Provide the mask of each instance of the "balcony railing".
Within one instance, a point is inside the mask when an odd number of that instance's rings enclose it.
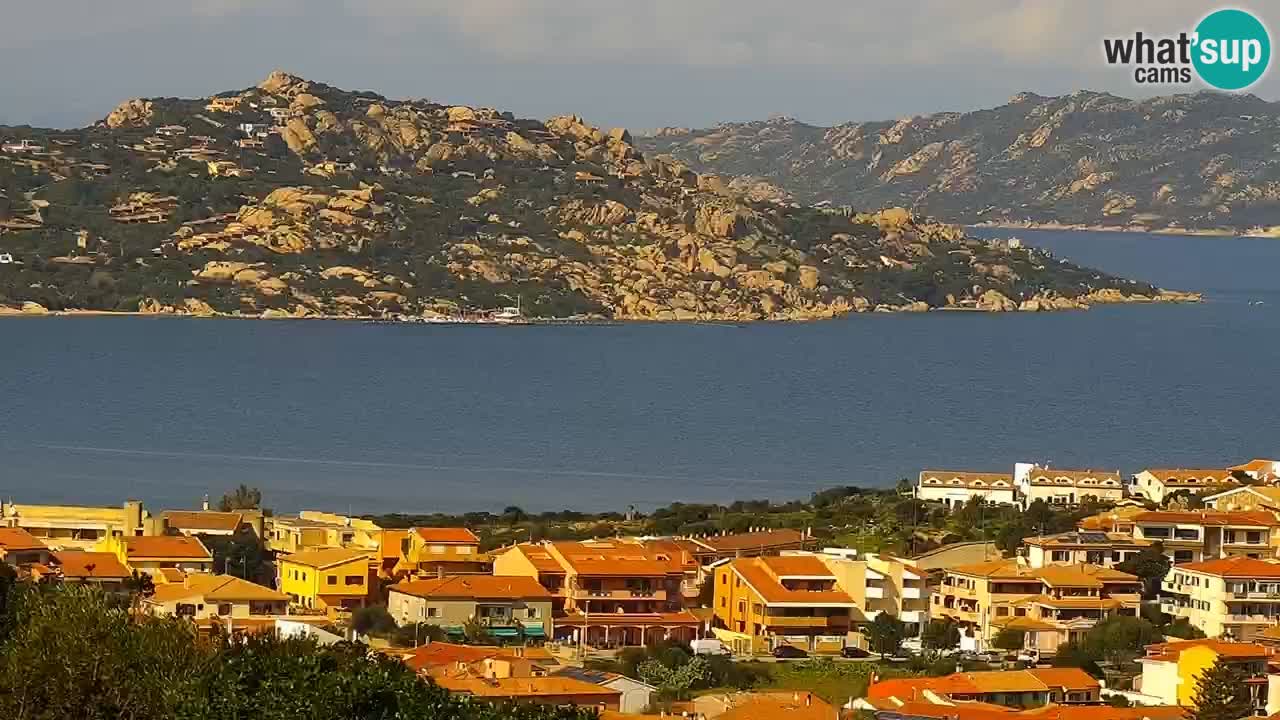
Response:
[[[1274,624],[1280,621],[1280,615],[1240,614],[1230,614],[1226,616],[1227,621],[1233,623],[1255,623]]]
[[[849,623],[849,618],[841,616],[781,616],[769,615],[764,618],[765,626],[780,627],[847,627]]]
[[[867,598],[878,599],[883,599],[885,594],[884,592],[884,588],[879,586],[867,586],[865,589],[865,594]]]
[[[608,599],[625,600],[629,599],[665,601],[668,595],[664,589],[623,589],[601,590],[575,589],[572,596],[577,599]]]
[[[924,592],[921,588],[906,586],[902,590],[902,598],[907,599],[923,599]]]

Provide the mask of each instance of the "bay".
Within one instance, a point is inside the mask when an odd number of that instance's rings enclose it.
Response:
[[[1112,306],[1067,313],[870,315],[806,324],[506,327],[412,326],[321,321],[264,321],[126,317],[17,318],[0,322],[0,496],[20,502],[114,505],[135,496],[155,508],[192,507],[241,483],[258,486],[277,512],[308,508],[345,512],[498,510],[513,505],[529,510],[650,508],[671,502],[800,497],[835,484],[887,485],[927,467],[1006,471],[1018,460],[1133,472],[1145,466],[1216,466],[1278,454],[1275,369],[1280,368],[1280,242],[1273,240],[983,229],[981,234],[1019,237],[1075,261],[1172,288],[1205,292],[1206,301],[1198,305]]]

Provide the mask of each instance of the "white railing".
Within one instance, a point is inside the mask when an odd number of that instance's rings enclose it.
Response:
[[[880,599],[884,599],[884,590],[882,587],[872,586],[865,587],[865,594],[867,598]]]
[[[922,599],[924,591],[920,588],[907,586],[902,588],[902,597],[905,599]]]

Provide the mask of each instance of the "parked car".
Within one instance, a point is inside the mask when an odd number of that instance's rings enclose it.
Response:
[[[802,658],[807,658],[808,654],[805,650],[789,645],[778,645],[773,649],[772,654],[775,658],[785,659]]]
[[[720,640],[712,638],[710,639],[702,639],[694,640],[689,644],[695,655],[727,656],[732,654],[729,648],[723,644]]]
[[[1018,653],[1016,660],[1031,663],[1039,662],[1039,654],[1037,649],[1028,649]]]
[[[865,658],[870,656],[870,652],[855,646],[845,646],[841,652],[841,656],[845,658]]]

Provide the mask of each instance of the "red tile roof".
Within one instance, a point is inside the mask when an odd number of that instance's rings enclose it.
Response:
[[[0,550],[10,551],[14,552],[47,549],[44,544],[24,529],[16,528],[0,527]]]
[[[131,578],[131,573],[114,554],[105,552],[61,551],[52,554],[52,563],[61,569],[63,578],[68,580],[85,579],[120,580]]]
[[[424,542],[436,544],[458,544],[477,545],[481,540],[470,530],[466,528],[432,527],[419,527],[412,529]]]
[[[1157,660],[1175,661],[1184,650],[1196,647],[1206,647],[1225,657],[1242,658],[1266,658],[1272,655],[1272,649],[1255,643],[1233,642],[1217,639],[1195,639],[1154,644],[1146,646],[1146,659]]]
[[[1258,559],[1243,557],[1232,557],[1176,565],[1175,569],[1222,577],[1267,578],[1280,578],[1280,562],[1271,562]]]
[[[799,604],[853,604],[853,598],[842,589],[824,590],[794,590],[786,588],[779,579],[778,575],[816,575],[836,579],[817,558],[792,557],[788,558],[740,558],[731,562],[728,567],[757,593],[766,604],[794,603]],[[774,563],[788,572],[777,573],[772,569]]]
[[[211,552],[197,538],[188,536],[127,536],[120,539],[125,549],[127,559],[134,561],[152,559],[183,559],[212,560]]]
[[[1275,513],[1264,511],[1148,511],[1133,516],[1133,521],[1141,523],[1169,523],[1196,524],[1210,526],[1247,526],[1280,527],[1280,520]]]
[[[494,599],[551,599],[551,593],[532,577],[523,576],[459,575],[397,583],[391,586],[391,590],[416,597]]]
[[[804,533],[798,530],[786,529],[771,530],[693,539],[699,544],[715,552],[730,552],[769,549],[803,544],[806,539]]]
[[[233,532],[239,527],[242,521],[242,514],[237,512],[197,511],[165,511],[162,516],[167,526],[179,530],[198,533],[202,531]]]

